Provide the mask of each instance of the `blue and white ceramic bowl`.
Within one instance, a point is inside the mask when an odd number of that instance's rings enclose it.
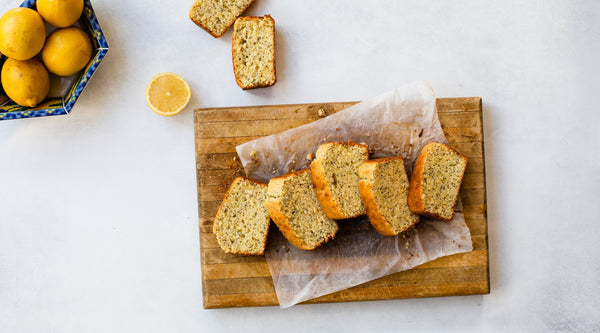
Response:
[[[68,114],[72,109],[79,96],[105,56],[109,47],[93,10],[90,0],[84,0],[84,7],[82,15],[78,23],[81,28],[89,35],[94,49],[92,58],[86,67],[75,76],[70,88],[65,90],[60,97],[51,97],[47,98],[37,106],[32,108],[21,106],[15,103],[6,96],[3,90],[0,90],[0,120],[50,116]],[[19,6],[35,9],[36,0],[26,0]],[[6,58],[3,54],[0,58],[0,66],[2,66]]]

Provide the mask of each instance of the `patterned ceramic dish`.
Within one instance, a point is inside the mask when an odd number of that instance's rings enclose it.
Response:
[[[49,97],[37,106],[33,108],[23,107],[16,104],[6,96],[3,90],[0,90],[0,120],[50,116],[68,114],[72,109],[75,103],[93,74],[108,51],[108,44],[98,22],[90,2],[90,0],[84,0],[84,6],[83,13],[78,23],[81,28],[89,34],[94,48],[92,58],[86,67],[72,78],[73,80],[72,84],[64,90],[61,97]],[[36,0],[27,0],[22,3],[20,7],[35,8]],[[6,58],[3,54],[0,58],[0,66],[2,66]],[[51,74],[51,83],[53,79]]]

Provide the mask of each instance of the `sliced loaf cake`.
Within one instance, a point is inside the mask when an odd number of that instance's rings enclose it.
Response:
[[[406,230],[417,223],[420,218],[409,210],[407,199],[408,195],[409,181],[405,171],[404,162],[401,156],[393,157],[370,160],[361,165],[358,172],[360,177],[359,186],[360,192],[367,214],[372,225],[381,235],[390,236],[396,235]]]
[[[213,226],[213,231],[221,248],[226,252],[235,254],[254,255],[263,255],[265,250],[270,220],[265,204],[267,197],[267,184],[263,183],[259,181],[241,177],[239,177],[234,180],[217,212]]]
[[[268,197],[265,205],[272,219],[289,242],[300,249],[313,250],[328,240],[333,239],[338,229],[337,223],[327,217],[319,205],[311,180],[310,168],[276,177],[271,179],[268,185]]]
[[[271,86],[275,84],[276,80],[275,57],[275,22],[271,16],[267,15],[263,17],[241,17],[236,20],[234,24],[232,47],[232,55],[234,72],[236,81],[242,89],[248,89]]]
[[[211,34],[215,38],[221,37],[234,22],[236,18],[242,14],[250,5],[255,0],[195,0],[189,12],[190,19],[196,24]]]
[[[446,145],[441,143],[433,142],[426,145],[422,150],[416,161],[410,183],[409,190],[408,203],[411,211],[417,214],[428,216],[442,220],[449,221],[453,218],[454,210],[458,197],[460,188],[468,161],[467,157]]]
[[[365,209],[360,196],[359,187],[359,179],[358,170],[361,164],[368,160],[368,148],[366,145],[349,142],[345,143],[335,142],[320,145],[315,155],[315,159],[311,162],[312,180],[321,206],[329,218],[334,219],[343,219],[355,217],[365,214]]]

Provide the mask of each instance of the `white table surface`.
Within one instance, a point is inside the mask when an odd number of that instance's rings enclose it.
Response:
[[[512,331],[599,332],[600,324],[600,244],[598,240],[600,207],[600,113],[597,100],[600,83],[600,3],[596,1],[378,1],[258,0],[245,14],[271,14],[277,22],[277,84],[270,88],[243,92],[234,81],[231,60],[231,31],[218,40],[193,24],[186,15],[193,0],[151,1],[94,0],[93,4],[111,49],[69,116],[0,121],[0,332],[210,332],[214,331],[281,332],[447,331],[501,332]],[[490,295],[298,306],[283,311],[277,307],[203,310],[198,232],[193,123],[193,108],[362,100],[422,78],[432,83],[438,97],[482,96],[483,100],[488,206],[491,286]],[[180,73],[189,83],[194,94],[188,107],[176,117],[159,117],[147,107],[143,92],[152,75],[165,71]],[[17,6],[20,0],[2,0],[0,12]]]

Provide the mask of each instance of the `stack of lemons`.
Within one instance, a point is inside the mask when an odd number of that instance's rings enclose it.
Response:
[[[33,107],[37,105],[47,97],[50,87],[48,72],[61,76],[69,76],[78,72],[86,66],[92,55],[92,45],[89,37],[83,30],[72,25],[81,17],[83,9],[83,0],[37,0],[37,11],[27,8],[15,8],[7,11],[0,19],[0,52],[8,57],[1,70],[1,81],[6,95],[19,105]],[[44,21],[57,29],[47,36]]]

